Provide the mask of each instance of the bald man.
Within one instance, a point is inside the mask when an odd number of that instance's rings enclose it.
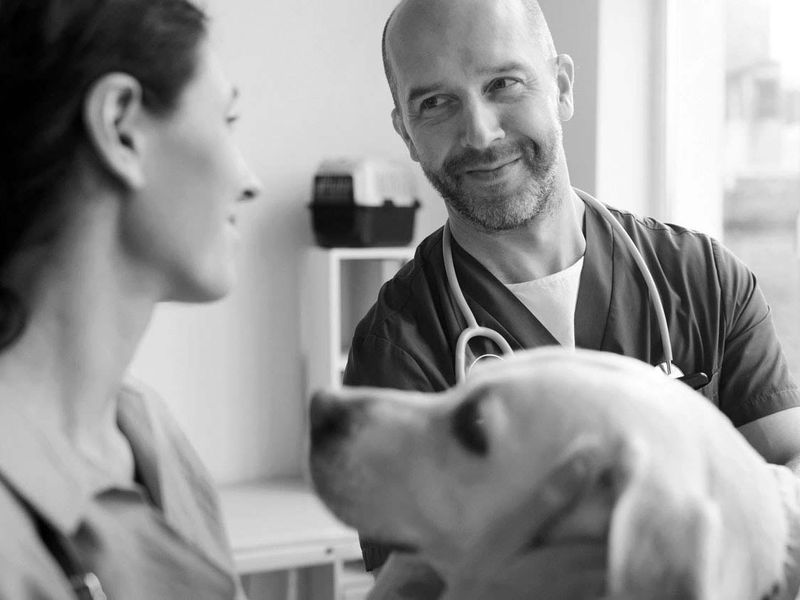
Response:
[[[790,374],[765,301],[752,273],[726,249],[707,235],[614,209],[604,218],[602,208],[572,187],[562,141],[562,124],[573,116],[573,61],[565,54],[558,54],[538,3],[533,0],[403,0],[391,15],[384,30],[383,48],[386,73],[395,103],[391,121],[411,155],[444,199],[449,221],[420,244],[414,258],[381,291],[378,300],[356,329],[345,374],[345,384],[437,391],[453,386],[461,375],[454,355],[458,339],[467,324],[445,273],[445,255],[451,255],[459,285],[477,324],[498,331],[513,350],[550,344],[610,351],[638,358],[673,374],[681,375],[721,410],[768,461],[797,467],[800,461],[800,393]],[[610,217],[631,236],[649,269],[664,306],[674,358],[668,365],[648,290],[620,234],[610,226]],[[496,342],[481,338],[468,345],[463,360],[467,372],[472,364],[503,354]],[[364,544],[367,569],[379,568],[387,556],[387,548]]]

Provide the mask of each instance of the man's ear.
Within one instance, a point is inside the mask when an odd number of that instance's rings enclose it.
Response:
[[[408,133],[403,122],[402,116],[396,108],[394,108],[391,114],[393,125],[395,130],[405,143],[409,151],[410,156],[413,161],[419,162],[419,158],[415,146]]]
[[[99,78],[91,87],[84,101],[83,114],[88,138],[100,160],[107,169],[129,188],[139,188],[144,182],[142,159],[143,139],[141,128],[141,119],[143,111],[141,86],[135,78],[123,73],[109,73]]]
[[[567,121],[572,118],[574,111],[573,94],[574,72],[574,67],[573,62],[570,56],[566,54],[561,54],[556,57],[556,79],[558,91],[558,108],[559,118],[563,121]]]

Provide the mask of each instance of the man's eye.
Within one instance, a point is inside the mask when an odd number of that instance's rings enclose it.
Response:
[[[506,77],[504,78],[499,78],[492,81],[488,87],[489,92],[501,90],[506,89],[515,85],[518,83],[517,80],[510,78]]]
[[[432,96],[422,100],[419,107],[421,111],[432,110],[440,107],[444,105],[445,101],[444,97],[438,96]]]

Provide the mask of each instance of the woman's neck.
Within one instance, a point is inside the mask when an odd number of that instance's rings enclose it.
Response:
[[[131,465],[120,465],[128,459],[116,424],[117,394],[126,370],[152,314],[157,298],[154,290],[146,290],[122,261],[110,227],[96,227],[85,223],[78,231],[69,231],[46,249],[40,248],[18,258],[14,272],[26,274],[15,282],[26,300],[27,324],[22,336],[9,348],[0,353],[0,401],[16,402],[21,410],[32,411],[44,429],[61,431],[81,455],[106,470],[127,471]]]

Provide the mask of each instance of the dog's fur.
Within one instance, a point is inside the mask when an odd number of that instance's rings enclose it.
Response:
[[[784,564],[789,531],[776,478],[771,469],[718,410],[697,393],[640,362],[612,354],[587,351],[571,352],[553,348],[528,351],[479,371],[466,383],[440,395],[362,388],[319,393],[312,402],[311,470],[317,491],[333,512],[368,538],[406,545],[421,551],[444,575],[455,572],[476,541],[484,538],[494,519],[519,507],[553,469],[582,447],[595,447],[607,472],[562,523],[549,533],[546,544],[574,540],[607,540],[609,594],[641,599],[752,600],[789,597],[784,580]]]

